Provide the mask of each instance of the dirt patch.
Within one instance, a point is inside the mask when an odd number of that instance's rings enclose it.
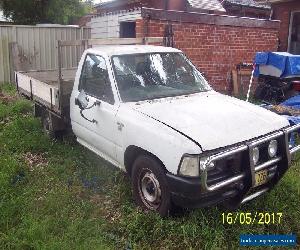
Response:
[[[46,154],[44,153],[33,153],[29,152],[23,155],[25,156],[23,157],[26,163],[29,167],[29,170],[32,172],[39,169],[43,169],[48,166],[48,162],[46,158]]]
[[[90,197],[90,202],[94,204],[100,208],[98,212],[102,216],[107,220],[111,222],[114,222],[119,221],[122,215],[122,214],[118,205],[114,204],[114,203],[109,196],[99,194],[95,194]]]
[[[5,104],[9,104],[15,101],[17,98],[16,96],[10,96],[3,94],[0,90],[0,102],[1,102]]]

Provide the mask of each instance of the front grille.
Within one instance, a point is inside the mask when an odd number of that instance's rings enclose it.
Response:
[[[260,159],[258,164],[261,164],[269,160],[268,150],[269,142],[269,141],[263,144],[258,146],[260,153]]]
[[[300,151],[300,144],[289,148],[288,144],[290,140],[289,135],[294,132],[300,130],[300,124],[295,126],[289,127],[252,141],[249,141],[243,144],[211,155],[210,159],[204,167],[205,168],[200,168],[201,187],[204,192],[213,192],[225,188],[238,187],[244,194],[255,186],[255,174],[263,170],[268,170],[268,182],[257,187],[261,190],[251,196],[246,197],[242,202],[246,202],[265,192],[282,177],[287,170],[291,162],[292,157],[296,152]],[[278,141],[278,155],[272,159],[268,156],[267,147],[270,141],[275,139]],[[255,167],[253,164],[253,150],[255,147],[259,147],[261,151],[261,158],[259,163]],[[212,170],[209,169],[212,162],[217,162],[217,167]],[[264,185],[269,187],[261,189]],[[272,183],[269,182],[273,178]],[[263,183],[264,179],[260,182]]]
[[[213,185],[231,178],[235,176],[245,172],[250,174],[250,168],[249,164],[250,160],[249,152],[250,151],[246,150],[222,159],[215,162],[216,166],[213,170],[208,170],[207,175],[207,185]],[[278,141],[278,150],[277,154],[275,158],[283,155],[282,147],[280,147],[280,143],[282,139],[279,135],[279,137],[271,139],[263,142],[255,147],[258,147],[260,152],[260,157],[259,161],[256,165],[255,168],[273,159],[268,155],[268,148],[270,141],[274,139]],[[277,167],[277,163],[266,167],[262,169],[268,170],[268,179],[270,180],[276,175]],[[255,172],[259,172],[261,170],[255,170]],[[251,179],[249,175],[248,179]]]
[[[270,180],[275,177],[278,166],[276,165],[269,167],[268,172],[268,179]]]
[[[208,178],[207,180],[208,184],[212,185],[219,182],[241,173],[244,170],[242,169],[243,165],[242,163],[243,157],[243,153],[241,152],[233,156],[231,156],[215,162],[216,166],[213,170],[209,170],[208,173]]]

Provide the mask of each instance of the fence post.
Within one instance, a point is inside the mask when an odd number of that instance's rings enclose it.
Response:
[[[20,65],[19,54],[17,40],[17,28],[16,26],[12,26],[11,31],[12,42],[8,40],[8,63],[9,82],[15,83],[15,73],[13,72],[21,70]]]
[[[84,29],[85,28],[81,27],[80,32],[80,40],[81,40],[85,39],[84,34]]]
[[[12,42],[10,43],[9,44],[9,52],[10,76],[10,80],[11,82],[15,82],[15,71],[19,71],[23,70],[22,68],[22,64],[20,60],[19,51],[19,47],[17,43],[18,42]]]
[[[12,42],[17,42],[17,27],[16,26],[12,26]]]
[[[62,101],[63,95],[62,90],[63,92],[62,83],[62,60],[61,55],[62,57],[61,50],[61,42],[62,41],[58,40],[57,43],[58,67],[58,90],[59,107],[59,111],[62,112]]]

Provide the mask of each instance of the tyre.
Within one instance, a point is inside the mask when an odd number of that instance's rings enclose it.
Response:
[[[50,139],[55,140],[62,140],[63,136],[63,132],[61,131],[57,131],[54,129],[53,122],[51,115],[48,111],[45,111],[42,115],[41,117],[42,121],[43,129],[46,134]]]
[[[155,211],[164,217],[168,216],[170,211],[172,207],[171,196],[167,182],[165,172],[163,167],[160,162],[153,157],[146,155],[139,155],[133,164],[132,175],[132,180],[133,196],[136,202],[142,209],[146,210]]]
[[[51,117],[50,116],[48,112],[46,112],[42,117],[42,121],[43,129],[47,136],[49,136],[50,139],[56,139],[56,134],[52,127]]]

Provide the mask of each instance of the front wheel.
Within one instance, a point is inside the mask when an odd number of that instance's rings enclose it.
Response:
[[[135,161],[133,165],[132,173],[132,177],[133,195],[135,200],[137,204],[145,210],[149,210],[156,211],[163,217],[168,216],[172,206],[170,192],[167,183],[165,172],[160,162],[153,157],[146,155],[140,155]]]

